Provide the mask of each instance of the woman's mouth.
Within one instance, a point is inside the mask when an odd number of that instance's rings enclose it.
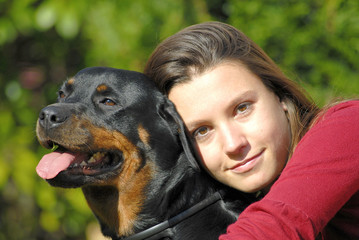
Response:
[[[249,158],[245,159],[229,169],[231,171],[235,173],[244,173],[248,172],[254,168],[260,159],[262,155],[264,152],[264,150],[261,150],[259,153]]]

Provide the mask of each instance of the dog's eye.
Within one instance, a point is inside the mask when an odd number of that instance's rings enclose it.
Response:
[[[108,98],[103,99],[101,102],[101,103],[105,104],[103,105],[111,106],[115,106],[116,104],[114,101]]]
[[[59,91],[58,94],[59,98],[65,98],[65,93],[63,91]]]

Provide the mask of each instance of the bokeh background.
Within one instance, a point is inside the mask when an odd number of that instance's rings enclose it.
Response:
[[[142,71],[151,52],[160,41],[188,25],[211,20],[222,21],[233,25],[243,31],[264,49],[282,68],[284,72],[304,86],[318,104],[322,106],[333,98],[339,96],[348,98],[357,97],[359,92],[359,1],[353,0],[176,0],[0,0],[0,240],[37,239],[69,239],[95,239],[96,221],[89,209],[79,188],[67,190],[52,188],[35,174],[35,168],[42,155],[47,152],[36,143],[35,126],[39,110],[49,103],[55,101],[57,89],[63,81],[84,67],[93,66],[107,66]]]

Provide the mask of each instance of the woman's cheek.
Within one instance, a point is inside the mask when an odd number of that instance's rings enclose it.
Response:
[[[222,164],[220,158],[220,153],[217,151],[215,150],[218,149],[214,146],[200,146],[199,148],[202,159],[204,166],[212,175],[219,171],[220,171],[221,166]]]

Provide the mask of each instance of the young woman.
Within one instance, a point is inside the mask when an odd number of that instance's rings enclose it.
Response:
[[[309,99],[302,89],[284,75],[272,60],[253,42],[240,31],[229,25],[217,22],[209,22],[191,26],[166,39],[156,48],[146,65],[145,72],[174,103],[196,143],[202,158],[203,165],[214,178],[241,191],[252,193],[261,192],[265,194],[264,198],[248,207],[239,217],[237,222],[229,226],[227,233],[219,239],[314,239],[318,237],[325,239],[359,239],[359,123],[359,101],[347,101],[320,109]]]

